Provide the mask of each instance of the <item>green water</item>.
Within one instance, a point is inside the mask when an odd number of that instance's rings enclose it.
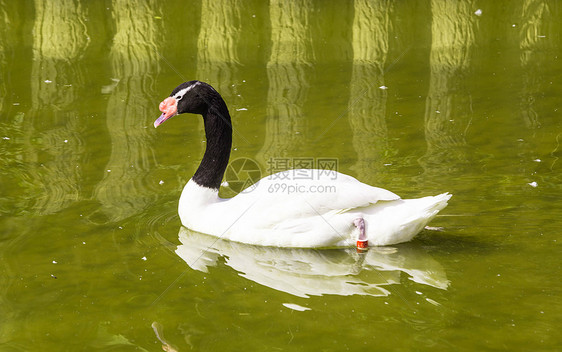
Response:
[[[562,116],[561,4],[555,0],[501,1],[382,1],[378,2],[262,1],[17,1],[0,0],[0,351],[146,350],[249,351],[299,350],[308,351],[411,351],[460,350],[553,351],[562,348],[561,224]],[[213,240],[181,229],[176,210],[181,189],[196,169],[205,146],[201,120],[197,116],[176,117],[156,130],[151,123],[159,116],[158,105],[180,82],[193,79],[207,81],[220,91],[230,107],[235,131],[232,158],[249,158],[260,164],[265,175],[273,158],[286,160],[328,158],[337,161],[338,170],[408,198],[450,192],[455,195],[431,226],[408,244],[372,249],[364,256],[345,250],[287,250],[260,248]]]

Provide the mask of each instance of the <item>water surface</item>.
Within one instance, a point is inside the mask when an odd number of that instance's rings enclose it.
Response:
[[[361,1],[326,4],[320,1],[104,1],[0,1],[0,350],[5,351],[147,350],[401,350],[556,350],[561,347],[562,299],[560,247],[562,107],[561,8],[557,1]],[[407,199],[449,191],[455,196],[431,226],[408,244],[372,249],[364,256],[348,250],[298,250],[268,249],[218,241],[182,229],[176,211],[181,189],[196,169],[206,145],[199,116],[176,117],[157,130],[151,124],[159,116],[158,105],[179,83],[193,79],[205,80],[219,90],[230,107],[235,132],[231,159],[248,158],[259,164],[264,175],[281,165],[270,160],[292,163],[326,158],[336,161],[338,170],[371,184],[389,189]],[[221,195],[231,196],[236,192],[223,188]]]

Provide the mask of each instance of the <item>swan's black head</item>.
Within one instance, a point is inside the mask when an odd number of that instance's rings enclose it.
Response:
[[[173,90],[169,97],[160,103],[159,107],[162,114],[154,123],[155,128],[170,118],[181,113],[190,113],[201,114],[203,118],[207,140],[205,152],[200,165],[192,178],[195,183],[203,187],[218,190],[228,163],[232,141],[232,129],[230,116],[225,102],[216,90],[206,83],[198,81],[190,81],[181,84]]]
[[[161,102],[159,107],[162,114],[154,123],[154,126],[157,127],[170,118],[176,115],[184,113],[205,114],[208,110],[210,105],[214,103],[215,98],[218,94],[209,84],[195,80],[183,83],[174,89],[168,98]]]

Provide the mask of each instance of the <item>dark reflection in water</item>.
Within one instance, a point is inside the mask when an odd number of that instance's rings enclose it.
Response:
[[[132,4],[128,1],[114,1],[113,6],[113,16],[115,20],[115,31],[110,52],[111,70],[111,77],[117,83],[110,94],[107,106],[107,130],[111,140],[111,154],[105,168],[103,177],[96,187],[95,197],[101,204],[100,211],[111,221],[117,221],[133,216],[155,201],[156,194],[148,183],[148,176],[156,165],[152,150],[155,136],[147,129],[156,115],[150,107],[154,104],[154,96],[159,95],[154,89],[154,78],[158,74],[160,53],[164,49],[158,44],[162,42],[161,33],[161,22],[155,18],[162,15],[156,1],[137,1]]]
[[[553,52],[554,46],[554,41],[544,39],[555,37],[554,28],[554,22],[557,18],[553,12],[555,5],[547,1],[538,0],[540,1],[528,1],[523,3],[520,10],[523,22],[519,31],[520,49],[520,60],[523,74],[523,79],[521,93],[521,114],[526,127],[534,129],[541,127],[540,117],[535,108],[537,101],[544,97],[543,93],[549,84],[549,77],[544,71],[544,67],[552,58],[549,53]]]
[[[79,97],[84,93],[85,73],[80,61],[89,43],[89,36],[85,23],[85,8],[70,1],[36,3],[32,53],[33,57],[31,72],[31,109],[24,119],[22,127],[24,132],[23,138],[33,149],[27,151],[26,159],[36,161],[39,167],[30,168],[30,176],[41,191],[36,195],[34,209],[41,214],[50,214],[64,209],[80,199],[80,185],[83,177],[80,163],[86,147],[82,135],[83,131],[82,120],[76,113],[76,105],[79,101]]]
[[[387,101],[387,89],[385,85],[384,72],[387,60],[389,45],[390,15],[394,3],[390,1],[373,2],[369,1],[355,1],[355,11],[353,21],[352,33],[353,59],[348,117],[353,136],[353,146],[357,153],[357,161],[353,168],[359,179],[365,182],[375,180],[373,169],[376,169],[375,173],[383,168],[383,163],[388,162],[391,153],[389,148],[386,105]]]
[[[274,1],[270,3],[269,13],[271,24],[271,53],[267,62],[268,91],[267,98],[267,116],[265,128],[265,141],[259,155],[262,162],[266,165],[276,158],[284,158],[297,157],[304,148],[308,129],[308,122],[304,114],[304,106],[307,101],[312,71],[312,65],[315,60],[311,35],[310,18],[313,8],[312,1],[304,0],[294,2]]]
[[[440,173],[467,162],[466,147],[466,135],[470,127],[472,116],[472,102],[471,93],[465,82],[470,69],[473,48],[475,44],[475,23],[477,16],[474,15],[474,5],[472,1],[431,1],[432,18],[431,27],[432,38],[429,58],[430,76],[428,96],[426,101],[425,122],[425,138],[427,145],[427,150],[424,156],[420,161],[426,172]]]
[[[445,290],[449,284],[443,267],[421,248],[414,245],[404,245],[396,247],[374,247],[365,253],[358,253],[354,250],[326,250],[292,249],[252,246],[218,239],[214,237],[197,233],[182,227],[179,233],[179,239],[182,244],[175,251],[192,269],[207,272],[208,267],[217,265],[220,257],[224,258],[225,264],[239,272],[241,276],[262,285],[300,297],[327,295],[357,295],[386,296],[391,293],[389,285],[400,284],[402,273],[406,273],[410,280]]]

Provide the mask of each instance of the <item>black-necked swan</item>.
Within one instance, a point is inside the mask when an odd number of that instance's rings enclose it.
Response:
[[[229,240],[256,245],[303,248],[352,247],[364,248],[368,245],[389,245],[409,241],[446,205],[451,196],[447,193],[415,199],[403,199],[389,191],[362,183],[352,177],[335,171],[323,170],[289,170],[266,177],[256,183],[251,191],[241,193],[230,199],[219,198],[219,190],[229,159],[232,142],[232,131],[231,118],[225,102],[218,92],[208,84],[200,81],[190,81],[180,84],[159,106],[162,115],[154,122],[155,128],[176,114],[189,113],[202,114],[207,142],[205,152],[198,169],[185,186],[180,197],[178,212],[183,225],[195,231]],[[318,189],[331,190],[328,192],[284,192],[292,186],[305,190]],[[307,173],[310,177],[293,177]],[[282,182],[285,187],[276,187]]]

